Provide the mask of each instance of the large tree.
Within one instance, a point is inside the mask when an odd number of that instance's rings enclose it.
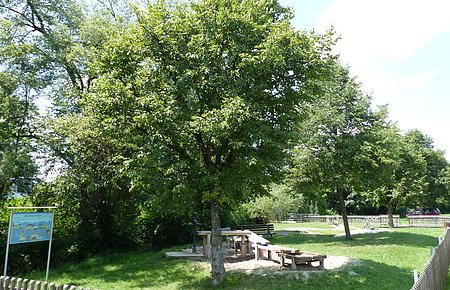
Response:
[[[129,162],[155,169],[145,171],[163,183],[175,183],[177,190],[192,194],[201,202],[210,202],[212,233],[212,276],[214,284],[220,284],[225,274],[222,254],[220,208],[227,202],[243,200],[247,196],[263,192],[266,184],[275,179],[285,164],[285,150],[302,102],[311,97],[319,79],[326,76],[329,63],[334,61],[329,51],[333,42],[332,35],[320,35],[295,31],[289,23],[293,13],[274,0],[244,1],[206,0],[168,6],[164,1],[148,6],[147,10],[137,12],[138,22],[124,34],[110,42],[97,66],[98,75],[93,92],[84,104],[84,114],[91,114],[105,132],[119,132],[123,139],[141,152]]]

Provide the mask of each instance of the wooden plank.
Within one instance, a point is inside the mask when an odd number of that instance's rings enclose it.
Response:
[[[249,241],[255,244],[266,245],[270,244],[270,241],[252,232],[251,234],[247,235]]]

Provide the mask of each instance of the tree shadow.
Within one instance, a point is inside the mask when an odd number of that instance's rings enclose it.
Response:
[[[309,244],[309,243],[313,244],[320,243],[324,245],[331,244],[338,246],[339,245],[344,246],[366,246],[397,245],[405,246],[426,247],[437,245],[438,239],[429,235],[415,233],[399,232],[392,231],[392,232],[387,231],[383,232],[353,235],[351,240],[341,237],[337,237],[333,234],[327,234],[315,235],[294,233],[290,235],[282,236],[276,236],[270,241],[274,244],[282,243],[293,244]]]
[[[372,261],[373,260],[357,260],[360,261],[334,270],[312,271],[293,270],[283,271],[264,272],[264,275],[251,273],[247,273],[236,271],[228,272],[223,283],[216,289],[296,289],[315,290],[319,289],[323,290],[340,289],[352,290],[395,289],[410,289],[413,283],[413,276],[412,272],[398,267]],[[210,279],[206,278],[202,281],[193,281],[182,285],[179,289],[211,289]]]

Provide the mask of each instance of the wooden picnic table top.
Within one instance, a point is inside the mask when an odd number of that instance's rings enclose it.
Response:
[[[247,230],[225,230],[227,231],[222,230],[221,233],[221,235],[226,236],[232,236],[247,235],[251,234],[251,231]],[[200,235],[210,235],[211,233],[211,231],[197,231],[197,234]]]

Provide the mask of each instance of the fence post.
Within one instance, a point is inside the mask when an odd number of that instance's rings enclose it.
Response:
[[[434,250],[433,246],[430,246],[430,258],[433,254]]]
[[[413,273],[414,285],[416,283],[419,277],[418,271],[416,270],[415,269]]]

